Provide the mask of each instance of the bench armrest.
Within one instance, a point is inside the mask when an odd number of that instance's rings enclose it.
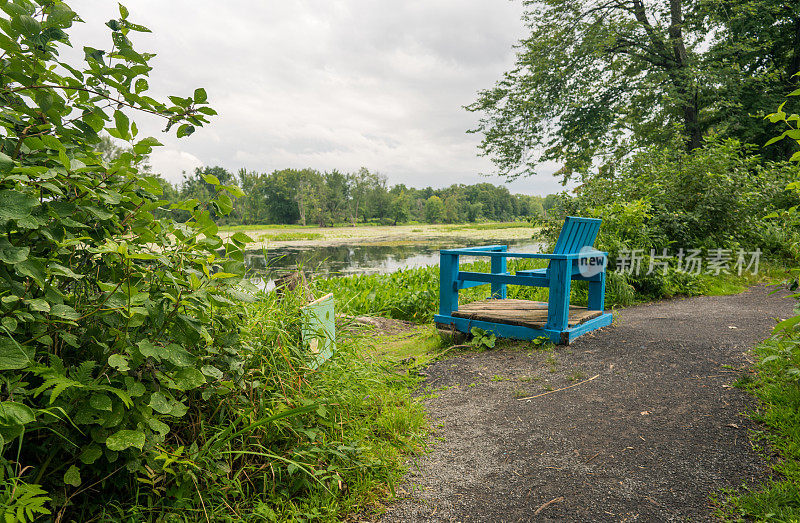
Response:
[[[537,259],[560,260],[574,260],[591,256],[602,255],[607,257],[609,253],[598,251],[592,253],[582,254],[578,253],[562,254],[536,253],[522,253],[472,250],[468,249],[448,249],[446,250],[441,250],[440,254],[472,256],[500,257],[511,258],[528,258]]]

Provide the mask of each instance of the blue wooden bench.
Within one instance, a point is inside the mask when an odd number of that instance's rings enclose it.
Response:
[[[612,314],[604,312],[605,264],[608,254],[592,249],[602,220],[567,216],[552,254],[524,253],[508,252],[506,245],[495,245],[440,251],[440,302],[439,313],[434,319],[439,328],[469,333],[474,326],[502,337],[529,340],[545,336],[555,343],[567,344],[580,335],[611,324]],[[507,299],[507,284],[549,288],[548,303]],[[491,299],[458,306],[459,289],[491,284]],[[512,275],[507,271],[507,258],[528,258],[550,260],[547,268],[517,271]],[[478,256],[491,258],[490,273],[460,271],[459,256]],[[570,306],[570,289],[572,280],[588,281],[588,307]]]

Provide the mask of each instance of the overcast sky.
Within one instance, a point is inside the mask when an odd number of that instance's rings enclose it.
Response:
[[[513,63],[513,44],[524,34],[519,0],[291,0],[260,2],[237,0],[128,0],[131,21],[148,26],[153,34],[133,33],[131,37],[137,50],[157,53],[150,78],[151,94],[160,99],[169,94],[189,96],[197,86],[206,88],[211,106],[220,113],[211,124],[180,140],[162,132],[163,122],[135,115],[141,133],[155,136],[166,145],[150,157],[154,170],[176,183],[183,172],[202,165],[219,165],[233,171],[243,167],[261,172],[290,167],[351,171],[363,166],[387,176],[390,184],[443,187],[453,183],[504,182],[499,176],[481,177],[478,173],[492,173],[491,162],[478,156],[479,136],[465,133],[476,123],[477,116],[464,110],[480,89],[490,88]],[[77,24],[70,34],[77,51],[85,45],[108,49],[109,32],[103,23],[118,16],[116,2],[108,0],[73,0],[70,4],[87,23]],[[539,175],[507,185],[512,192],[543,194],[563,190],[551,174],[555,166],[546,166]]]

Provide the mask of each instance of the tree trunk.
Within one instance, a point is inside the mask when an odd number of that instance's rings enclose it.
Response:
[[[359,204],[359,200],[360,199],[356,198],[354,200],[355,208],[351,215],[351,222],[353,227],[355,227],[357,223],[358,215]]]
[[[790,84],[795,84],[800,83],[800,77],[793,76],[800,71],[800,18],[794,19],[795,31],[794,53],[791,61],[788,73],[790,75],[788,80]]]
[[[668,31],[672,46],[674,60],[676,65],[675,70],[671,75],[681,101],[686,138],[687,148],[690,151],[702,146],[702,137],[699,122],[697,89],[690,75],[688,55],[682,33],[682,9],[681,0],[670,0],[670,13],[671,23]]]

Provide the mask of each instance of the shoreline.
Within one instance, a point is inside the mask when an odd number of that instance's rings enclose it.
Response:
[[[471,224],[424,224],[389,226],[376,226],[306,227],[300,226],[275,228],[255,225],[251,227],[233,227],[219,232],[219,236],[225,240],[240,231],[255,240],[247,245],[247,250],[255,250],[265,248],[285,248],[306,249],[354,245],[365,246],[381,246],[422,245],[437,242],[453,242],[459,240],[473,240],[502,241],[532,239],[539,234],[540,228],[524,222],[486,222]],[[288,239],[274,239],[275,237]]]

